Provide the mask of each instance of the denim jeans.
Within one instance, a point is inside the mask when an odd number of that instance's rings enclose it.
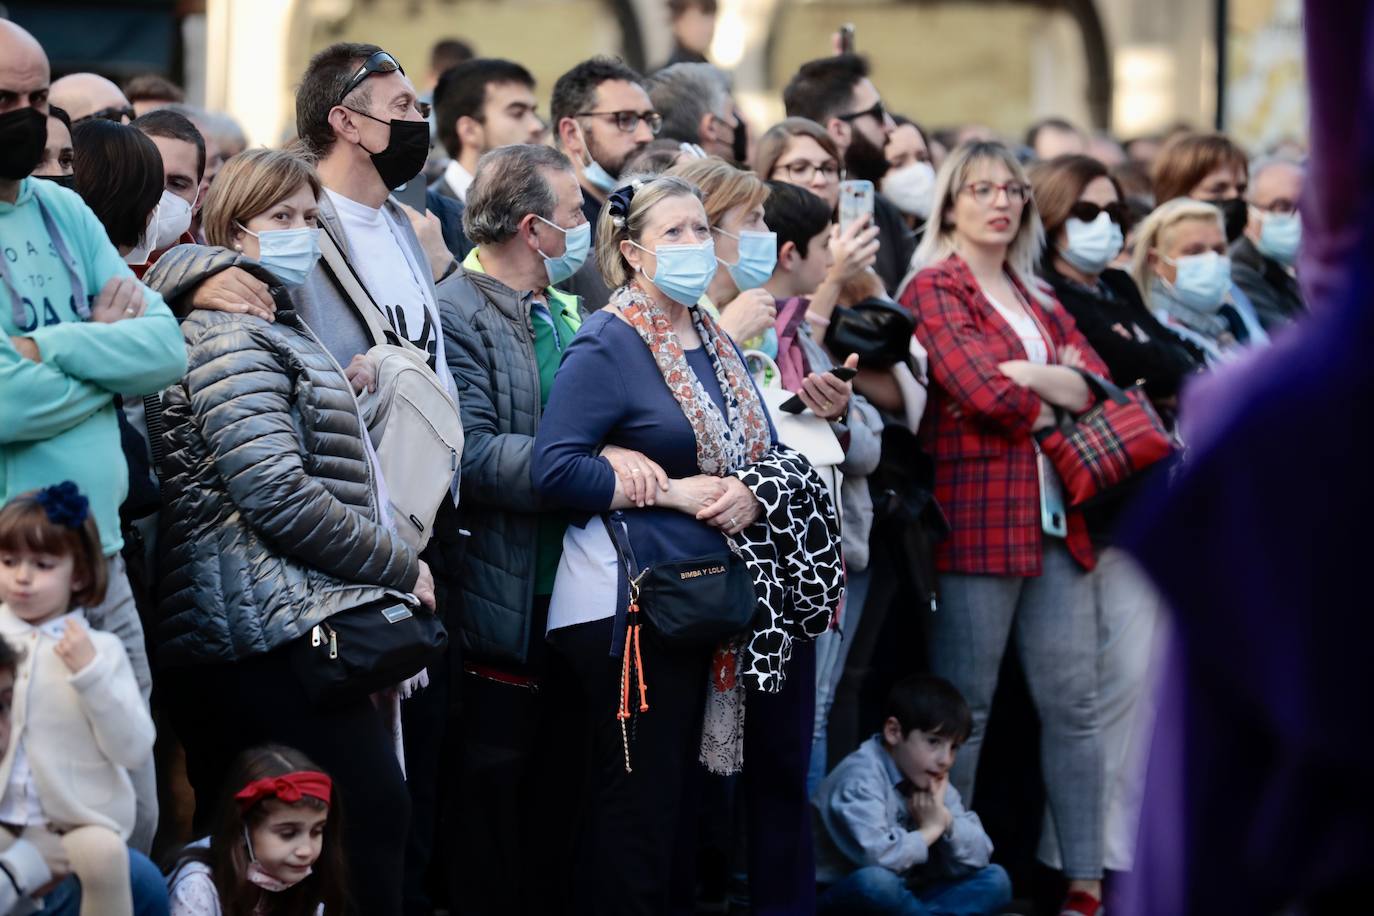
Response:
[[[807,779],[808,796],[813,793],[827,773],[828,718],[861,617],[870,581],[868,569],[848,575],[846,583],[845,604],[841,620],[841,629],[828,631],[816,640],[816,683],[815,716],[812,749]],[[845,754],[855,749],[846,747]]]
[[[134,916],[169,916],[169,904],[166,880],[156,865],[147,857],[138,851],[129,849],[130,879]],[[41,911],[45,916],[77,916],[80,908],[81,896],[80,885],[72,875],[42,899],[45,908]]]
[[[903,876],[882,867],[872,866],[859,869],[827,888],[819,897],[817,916],[989,916],[1000,912],[1011,900],[1011,882],[1004,869],[997,865],[989,865],[963,878],[911,886]]]

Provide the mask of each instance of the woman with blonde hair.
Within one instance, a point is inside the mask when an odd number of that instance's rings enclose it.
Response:
[[[838,530],[825,485],[803,460],[776,445],[775,433],[739,350],[699,302],[716,273],[715,247],[700,190],[680,177],[668,176],[619,188],[609,196],[598,225],[596,255],[607,285],[615,289],[609,305],[586,320],[567,350],[534,443],[532,478],[540,493],[584,515],[570,524],[549,610],[549,645],[577,672],[592,733],[592,779],[580,905],[607,915],[664,913],[691,905],[690,888],[674,887],[672,878],[691,873],[692,769],[698,760],[716,772],[736,772],[754,753],[754,718],[743,719],[745,694],[814,691],[814,684],[788,670],[794,641],[813,639],[826,629],[841,593]],[[736,551],[747,561],[754,592],[729,593],[718,606],[700,607],[723,642],[673,640],[649,607],[645,626],[635,627],[625,600],[631,571],[722,556],[712,569],[728,570]],[[601,451],[607,444],[634,449],[658,466],[646,499],[632,500]],[[810,848],[809,814],[803,790],[795,801],[791,842]],[[754,547],[769,546],[778,587],[764,584]],[[815,888],[813,872],[803,893],[786,912],[811,912]],[[804,510],[811,538],[796,538]],[[647,702],[631,685],[647,686]]]
[[[1150,311],[1162,323],[1189,344],[1202,351],[1209,366],[1232,358],[1240,344],[1222,311],[1231,282],[1230,263],[1221,213],[1212,204],[1181,197],[1161,205],[1139,226],[1131,271]]]
[[[1000,667],[1013,630],[1027,681],[1042,724],[1041,757],[1045,786],[1070,884],[1063,913],[1092,915],[1101,910],[1103,756],[1096,711],[1097,629],[1089,571],[1094,555],[1082,513],[1065,511],[1052,467],[1038,453],[1033,434],[1055,423],[1055,408],[1078,413],[1092,404],[1092,394],[1074,366],[1100,374],[1108,372],[1072,320],[1033,275],[1043,242],[1043,229],[1026,176],[1013,154],[998,142],[970,142],[953,151],[939,170],[929,222],[900,301],[917,316],[916,337],[929,353],[932,384],[920,433],[935,462],[935,495],[951,521],[951,536],[936,548],[940,612],[934,616],[931,655],[935,672],[955,683],[973,710],[973,732],[952,769],[952,783],[969,799]]]
[[[167,454],[160,464],[164,498],[159,619],[148,635],[159,663],[174,726],[186,749],[187,773],[197,797],[196,825],[203,829],[232,762],[245,749],[269,742],[290,744],[330,771],[344,806],[344,848],[352,894],[361,913],[399,914],[410,802],[390,729],[368,696],[323,709],[311,703],[295,671],[292,648],[333,614],[412,592],[433,610],[435,586],[426,564],[390,526],[379,491],[380,476],[349,378],[301,317],[293,301],[318,257],[317,204],[321,186],[313,167],[288,152],[255,148],[226,162],[206,198],[201,221],[211,248],[186,246],[163,256],[144,278],[183,318],[189,366],[187,375],[163,394]],[[191,291],[204,279],[234,265],[267,283],[276,304],[275,319],[188,308]]]

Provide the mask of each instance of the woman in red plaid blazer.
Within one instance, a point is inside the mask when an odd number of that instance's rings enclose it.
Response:
[[[952,536],[938,549],[939,606],[932,633],[933,668],[960,688],[973,710],[974,728],[951,774],[957,789],[969,799],[1002,657],[1013,631],[1042,724],[1042,769],[1071,892],[1062,912],[1093,915],[1100,906],[1102,866],[1102,751],[1096,717],[1097,630],[1089,578],[1093,554],[1081,513],[1069,513],[1067,539],[1044,533],[1033,432],[1052,424],[1054,405],[1076,412],[1091,406],[1092,394],[1071,365],[1105,374],[1107,370],[1066,313],[1031,273],[1044,235],[1025,174],[1007,148],[995,143],[971,143],[953,152],[941,169],[926,235],[912,262],[918,270],[905,286],[900,301],[917,316],[916,335],[929,354],[932,385],[921,434],[936,463],[936,495],[951,522]]]

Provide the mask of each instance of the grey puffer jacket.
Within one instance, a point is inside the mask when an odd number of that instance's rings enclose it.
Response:
[[[539,516],[544,504],[532,485],[530,467],[532,447],[541,416],[540,381],[534,348],[530,293],[519,293],[478,270],[465,269],[474,262],[471,254],[462,271],[438,284],[438,294],[446,357],[454,378],[465,435],[461,477],[463,526],[471,531],[456,578],[463,602],[459,624],[464,655],[487,661],[524,663],[529,648]],[[549,307],[579,311],[578,299],[561,291]]]
[[[379,521],[375,480],[352,390],[336,361],[291,308],[286,289],[259,265],[227,250],[200,247],[194,256],[160,260],[144,281],[170,299],[180,297],[209,275],[231,266],[243,267],[270,284],[278,305],[275,323],[244,315],[195,310],[181,323],[190,361],[186,378],[163,393],[167,454],[162,464],[164,501],[159,616],[150,636],[160,664],[177,665],[230,661],[276,649],[337,612],[365,602],[410,591],[419,576],[418,555]]]

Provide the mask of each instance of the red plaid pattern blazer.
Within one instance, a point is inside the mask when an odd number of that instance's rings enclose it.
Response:
[[[951,535],[936,549],[937,570],[956,573],[1023,576],[1041,575],[1043,550],[1037,473],[1031,431],[1041,407],[1040,397],[1004,377],[996,367],[1003,361],[1028,358],[1019,338],[983,293],[963,259],[955,255],[918,273],[901,295],[900,301],[916,318],[915,335],[929,355],[931,386],[920,435],[935,461],[935,494],[951,523]],[[1055,350],[1071,344],[1080,350],[1090,371],[1109,376],[1108,371],[1062,306],[1041,307],[1012,276],[1011,280],[1050,336]],[[1078,562],[1090,570],[1095,562],[1082,512],[1069,511],[1067,547]]]

